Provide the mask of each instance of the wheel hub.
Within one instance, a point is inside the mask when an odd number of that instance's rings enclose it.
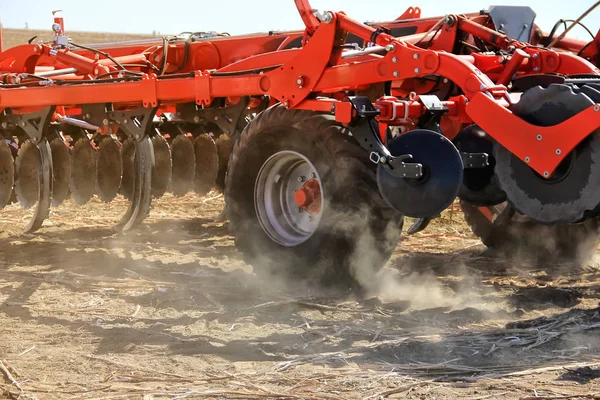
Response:
[[[308,240],[318,228],[322,215],[323,193],[321,179],[315,167],[308,158],[297,152],[285,150],[276,153],[266,160],[259,172],[255,184],[255,205],[257,217],[263,229],[272,240],[286,247],[298,246]]]
[[[310,179],[299,189],[294,193],[294,199],[297,205],[305,211],[311,214],[315,215],[320,213],[321,209],[321,188],[319,182],[315,179]]]

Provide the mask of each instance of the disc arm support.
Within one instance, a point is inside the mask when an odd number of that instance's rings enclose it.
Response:
[[[0,124],[3,129],[13,129],[17,127],[21,129],[28,137],[38,143],[42,140],[46,129],[49,124],[55,109],[53,106],[47,106],[40,110],[31,113],[21,114],[8,113],[4,115],[0,115]]]
[[[127,211],[121,220],[117,227],[123,231],[127,231],[137,227],[150,212],[152,193],[151,187],[152,179],[152,168],[154,164],[154,152],[152,142],[150,136],[150,132],[153,127],[152,122],[157,109],[158,108],[141,108],[133,110],[121,111],[109,111],[107,114],[108,118],[119,124],[123,132],[128,136],[132,138],[135,145],[134,172],[134,178],[131,202]]]
[[[188,122],[199,123],[206,123],[211,122],[219,126],[222,131],[229,135],[233,134],[244,111],[247,107],[250,100],[248,96],[243,96],[238,103],[230,106],[205,108],[193,103],[185,103],[177,106],[178,117]]]
[[[360,145],[368,152],[370,160],[375,164],[381,164],[394,176],[400,178],[412,178],[417,179],[423,176],[422,165],[418,163],[405,163],[404,161],[413,157],[409,154],[398,156],[393,156],[385,146],[379,136],[379,130],[378,125],[374,118],[379,115],[379,111],[372,104],[368,97],[364,96],[357,96],[347,98],[355,111],[355,115],[351,123],[349,124],[352,134]]]

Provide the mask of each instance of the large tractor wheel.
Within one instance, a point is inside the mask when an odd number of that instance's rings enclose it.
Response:
[[[485,246],[501,255],[533,261],[542,262],[563,262],[568,261],[579,262],[585,262],[594,251],[598,242],[598,219],[590,219],[582,223],[574,224],[560,224],[548,225],[540,224],[516,212],[510,210],[507,202],[491,207],[478,207],[465,201],[461,200],[460,205],[465,217],[465,220],[475,235],[480,238]]]
[[[329,286],[344,285],[364,289],[376,272],[387,262],[400,239],[403,217],[391,209],[379,194],[376,179],[376,166],[370,162],[367,154],[332,116],[299,110],[289,110],[279,104],[262,112],[244,129],[234,147],[228,168],[225,189],[226,209],[237,247],[258,273],[282,274]]]

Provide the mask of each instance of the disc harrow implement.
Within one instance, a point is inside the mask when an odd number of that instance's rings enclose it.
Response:
[[[3,141],[0,147],[0,206],[14,197],[24,207],[36,207],[26,232],[38,230],[51,209],[69,196],[80,206],[97,196],[108,203],[120,193],[130,204],[116,228],[126,231],[137,227],[150,212],[152,200],[171,192],[178,197],[192,191],[203,196],[215,188],[224,192],[226,212],[238,248],[256,269],[278,272],[284,259],[289,273],[330,284],[363,282],[365,269],[356,267],[357,258],[376,271],[387,261],[399,241],[405,215],[418,219],[408,232],[418,232],[458,198],[472,205],[491,207],[505,202],[534,224],[584,224],[598,217],[600,197],[595,186],[600,151],[595,138],[600,127],[600,72],[591,58],[532,44],[536,30],[517,31],[513,25],[532,27],[534,16],[524,8],[494,7],[484,13],[422,20],[414,7],[393,23],[363,24],[342,13],[314,11],[307,0],[294,0],[305,26],[305,31],[233,36],[211,33],[195,33],[151,43],[108,44],[88,46],[71,42],[60,19],[53,27],[55,38],[50,42],[29,43],[0,53],[0,124]]]
[[[102,202],[110,202],[115,199],[120,189],[123,173],[123,164],[121,152],[122,144],[116,139],[109,135],[104,136],[100,136],[97,145],[97,161],[96,165],[97,169],[96,180],[96,193]]]

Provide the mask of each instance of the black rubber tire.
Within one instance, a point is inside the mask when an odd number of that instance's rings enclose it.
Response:
[[[484,245],[500,255],[540,262],[561,262],[570,261],[578,263],[587,261],[595,249],[599,241],[599,225],[597,219],[590,219],[584,222],[576,224],[557,224],[551,225],[539,224],[530,220],[520,220],[513,218],[501,223],[492,223],[479,211],[477,206],[461,200],[460,205],[467,223],[475,236],[479,237]]]
[[[362,290],[390,258],[400,239],[404,218],[388,206],[379,193],[376,181],[376,166],[369,161],[368,155],[332,116],[303,110],[289,110],[280,105],[275,105],[259,114],[241,133],[233,148],[226,177],[225,188],[226,211],[237,248],[242,252],[246,261],[259,274],[265,273],[303,279],[330,288],[350,288]],[[312,162],[320,175],[325,199],[322,217],[319,228],[306,242],[294,247],[285,247],[272,240],[263,230],[256,214],[254,196],[255,180],[264,162],[272,155],[281,150],[292,150],[302,154]]]

